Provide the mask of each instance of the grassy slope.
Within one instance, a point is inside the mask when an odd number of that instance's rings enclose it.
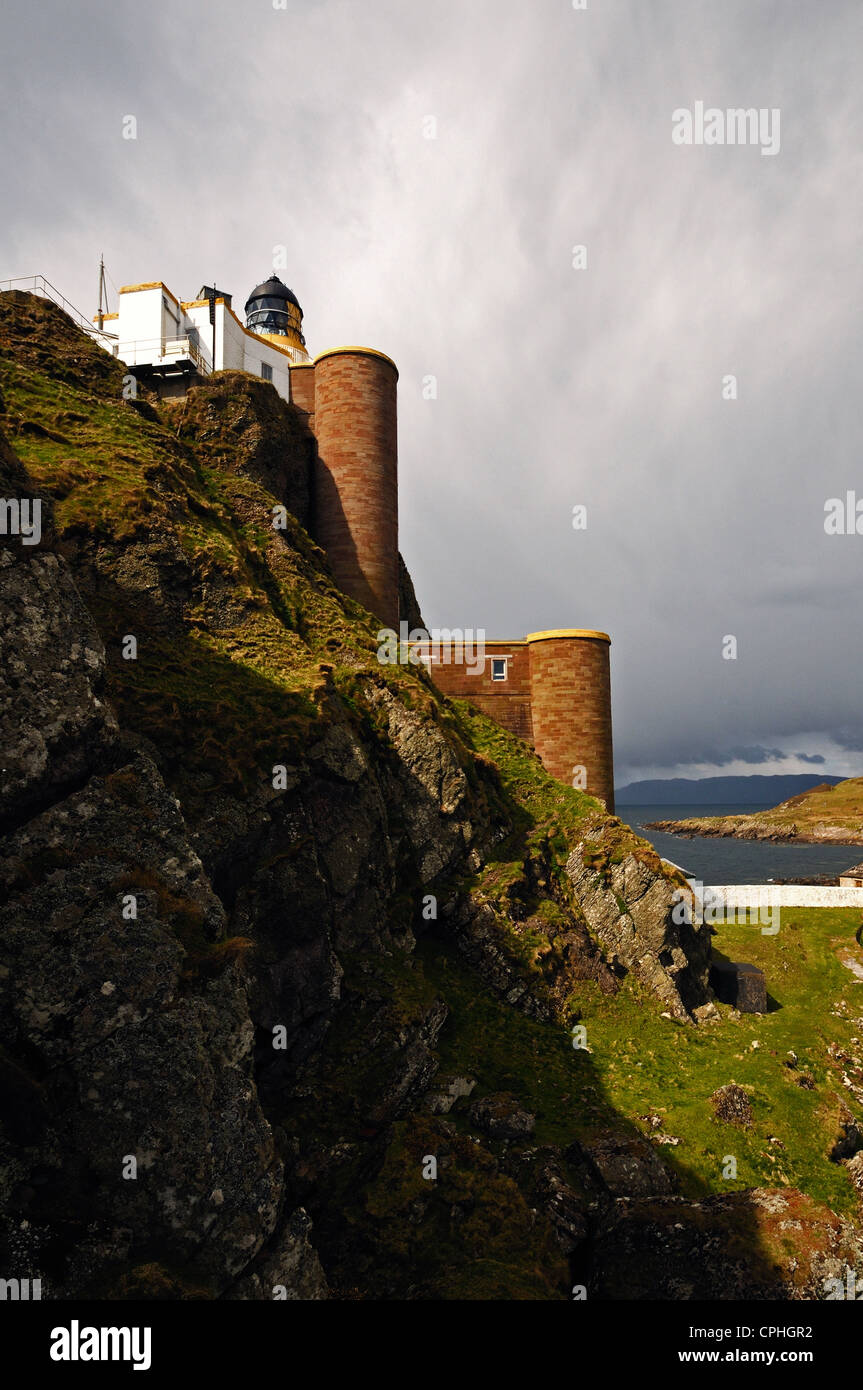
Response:
[[[775,808],[751,814],[658,822],[665,828],[692,833],[750,838],[780,838],[788,840],[841,843],[863,845],[863,778],[853,778],[839,783],[833,788],[804,792]]]
[[[454,1010],[441,1038],[440,1058],[444,1072],[466,1071],[478,1078],[479,1090],[512,1090],[537,1117],[537,1140],[565,1145],[596,1132],[616,1116],[624,1116],[642,1130],[650,1130],[641,1118],[656,1112],[664,1121],[658,1132],[682,1139],[678,1146],[663,1146],[662,1155],[679,1171],[683,1191],[693,1196],[759,1185],[793,1185],[838,1211],[852,1211],[855,1194],[842,1168],[828,1160],[844,1102],[859,1116],[861,1109],[841,1080],[849,1065],[830,1055],[829,1046],[859,1055],[863,1038],[863,985],[836,958],[837,941],[863,959],[853,939],[860,917],[856,911],[788,910],[777,937],[763,937],[757,928],[733,924],[721,927],[714,944],[725,955],[759,964],[766,972],[770,994],[778,1006],[765,1016],[733,1016],[730,1008],[720,1004],[721,1023],[696,1029],[660,1019],[654,1002],[632,989],[609,998],[590,982],[580,988],[580,1013],[590,1053],[573,1050],[566,1032],[523,1018],[476,988],[452,953],[424,945],[424,969]],[[753,1108],[753,1127],[745,1132],[717,1121],[707,1100],[715,1089],[733,1080],[748,1090]],[[721,1177],[723,1156],[731,1152],[738,1160],[738,1179],[732,1182]],[[803,1073],[814,1079],[811,1091],[796,1083]],[[795,1070],[785,1066],[789,1050],[799,1057]]]

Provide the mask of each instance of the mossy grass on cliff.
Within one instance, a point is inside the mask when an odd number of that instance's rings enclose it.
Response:
[[[364,1195],[365,1218],[374,1228],[377,1248],[391,1266],[401,1266],[402,1278],[421,1288],[425,1296],[462,1300],[508,1299],[539,1300],[561,1297],[567,1278],[567,1265],[555,1243],[550,1227],[537,1219],[514,1180],[499,1169],[492,1156],[433,1115],[414,1115],[396,1124],[381,1170]],[[433,1183],[423,1177],[423,1163],[428,1155],[437,1156],[437,1175]]]
[[[602,822],[602,846],[585,843],[586,861],[592,850],[598,862],[617,863],[631,852],[659,872],[660,860],[650,845],[616,817],[606,815],[601,803],[583,791],[570,787],[550,776],[528,744],[510,734],[466,701],[454,699],[451,703],[456,715],[460,734],[474,754],[493,763],[500,773],[502,788],[511,811],[514,828],[512,834],[498,849],[495,858],[505,862],[511,851],[546,841],[560,864],[564,864],[575,841],[584,839],[592,821]]]
[[[562,837],[567,830],[577,831],[586,815],[599,809],[599,803],[585,793],[551,778],[527,744],[511,735],[465,700],[453,700],[451,704],[457,716],[459,732],[474,753],[493,762],[500,772],[503,787],[516,809],[515,834],[549,830]]]
[[[386,683],[402,702],[436,720],[442,703],[424,672],[413,667],[383,666],[376,660],[378,621],[337,589],[322,553],[290,511],[281,530],[273,528],[274,507],[283,503],[245,471],[246,456],[230,425],[237,413],[250,421],[254,440],[262,435],[254,420],[262,405],[286,413],[290,428],[301,428],[270,387],[242,373],[216,374],[200,392],[215,417],[202,440],[182,428],[185,411],[122,399],[125,368],[90,341],[50,302],[17,293],[0,299],[0,421],[39,490],[53,498],[57,545],[73,565],[79,586],[98,624],[108,654],[108,694],[124,726],[146,735],[162,755],[165,774],[193,819],[218,787],[248,787],[269,777],[274,764],[302,754],[314,726],[333,719],[355,720],[385,741],[385,716],[364,697],[363,680]],[[124,660],[121,644],[128,634],[137,637],[137,657]]]
[[[453,727],[480,763],[491,763],[497,774],[499,802],[511,831],[491,848],[482,867],[462,878],[460,887],[495,910],[501,953],[527,973],[534,991],[547,1000],[566,971],[574,922],[598,946],[573,891],[566,865],[578,846],[584,863],[602,875],[630,854],[643,861],[656,875],[665,872],[653,848],[614,816],[608,816],[601,803],[583,791],[567,786],[549,775],[532,749],[465,701],[451,701]]]

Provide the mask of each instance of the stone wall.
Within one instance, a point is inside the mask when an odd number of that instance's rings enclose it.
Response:
[[[863,888],[845,888],[816,885],[727,885],[711,886],[707,889],[717,903],[735,907],[780,907],[837,908],[857,907],[863,910]]]

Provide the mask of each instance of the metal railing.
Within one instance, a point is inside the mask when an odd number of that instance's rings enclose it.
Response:
[[[157,338],[145,340],[120,340],[112,350],[120,359],[130,365],[169,365],[184,358],[190,359],[203,374],[210,374],[213,370],[211,356],[199,342],[187,336],[178,338]]]
[[[16,289],[26,290],[51,300],[68,314],[76,324],[109,350],[114,351],[109,344],[117,339],[117,335],[101,330],[68,301],[57,288],[42,275],[35,275],[26,277],[16,277],[0,281],[0,292]]]

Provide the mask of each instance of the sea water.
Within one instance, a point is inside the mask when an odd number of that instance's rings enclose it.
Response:
[[[688,875],[708,884],[759,884],[782,878],[801,878],[825,875],[836,877],[843,870],[863,860],[863,845],[835,845],[789,844],[731,838],[687,837],[645,829],[646,822],[757,813],[771,808],[767,804],[745,805],[618,805],[615,813],[654,846],[660,856],[680,866]]]

